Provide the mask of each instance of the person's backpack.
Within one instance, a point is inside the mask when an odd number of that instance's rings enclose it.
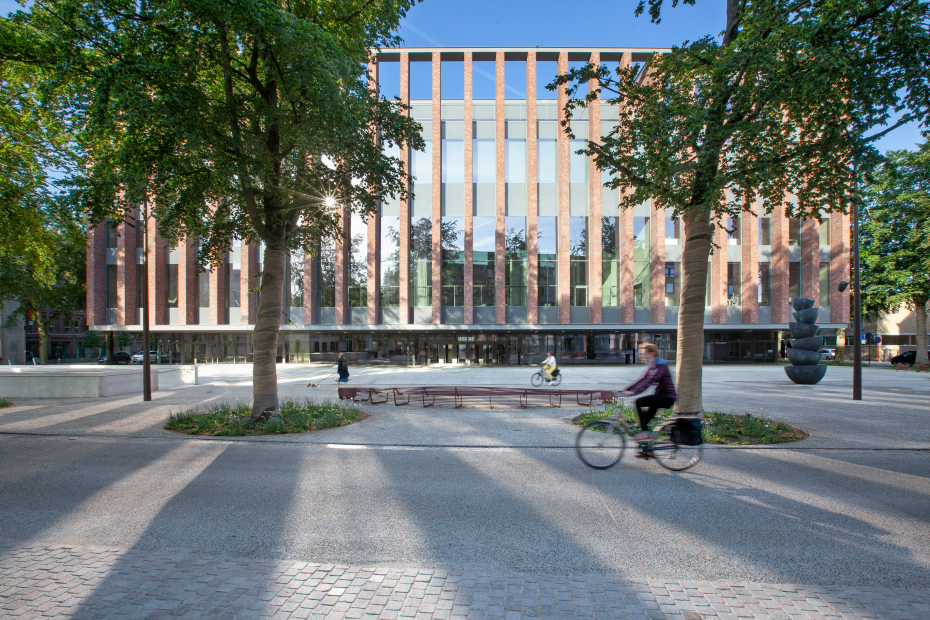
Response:
[[[682,419],[676,421],[671,429],[670,434],[672,441],[678,444],[692,446],[703,444],[702,431],[702,421],[699,419]]]

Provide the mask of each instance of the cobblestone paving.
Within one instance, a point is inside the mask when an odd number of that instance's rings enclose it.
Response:
[[[0,547],[0,618],[146,619],[345,618],[424,618],[445,620],[595,618],[691,620],[752,618],[761,619],[843,618],[856,619],[922,620],[930,617],[930,589],[916,590],[879,588],[624,579],[589,576],[541,576],[521,574],[487,574],[428,569],[323,565],[294,561],[262,561],[195,556],[179,553],[64,546]]]

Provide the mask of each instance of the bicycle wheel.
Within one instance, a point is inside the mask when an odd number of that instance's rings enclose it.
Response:
[[[587,424],[581,430],[576,439],[576,451],[581,461],[591,468],[600,469],[606,469],[611,467],[621,460],[626,446],[625,435],[621,428],[611,421],[599,420]]]
[[[560,373],[553,376],[551,383],[552,386],[557,386],[561,383],[562,379],[562,377],[561,373]]]
[[[542,384],[543,380],[543,376],[541,372],[537,372],[531,376],[531,383],[534,387],[538,387]]]
[[[673,423],[667,423],[656,428],[649,443],[648,448],[653,454],[661,466],[673,471],[683,471],[693,466],[700,460],[702,453],[702,445],[685,445],[672,440],[671,432]]]

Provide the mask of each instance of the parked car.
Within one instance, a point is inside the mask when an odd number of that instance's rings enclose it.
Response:
[[[818,352],[824,354],[823,359],[826,360],[831,361],[835,359],[835,349],[831,348],[823,348]]]
[[[131,363],[134,364],[144,364],[143,356],[144,358],[144,352],[137,352],[132,356]],[[149,351],[149,359],[150,363],[155,362],[157,358],[157,351]]]
[[[891,358],[891,364],[894,365],[901,364],[914,365],[916,358],[916,351],[907,351]]]
[[[25,364],[32,364],[33,362],[38,363],[38,357],[31,351],[25,351]]]
[[[118,351],[114,353],[113,359],[113,363],[118,364],[127,364],[131,363],[132,356],[129,352],[123,351]],[[106,364],[108,361],[108,357],[105,355],[101,355],[97,360],[97,364]]]

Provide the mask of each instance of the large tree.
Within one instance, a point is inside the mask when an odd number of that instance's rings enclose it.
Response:
[[[311,252],[321,238],[342,237],[342,223],[349,210],[371,215],[382,196],[404,194],[403,171],[399,159],[384,155],[383,145],[423,148],[417,125],[405,114],[400,102],[380,99],[369,86],[368,69],[376,48],[397,44],[397,24],[415,0],[248,0],[94,0],[35,0],[29,14],[18,14],[6,27],[13,34],[1,37],[0,54],[27,62],[47,61],[63,84],[79,78],[86,98],[72,109],[84,125],[78,138],[87,150],[87,171],[74,179],[74,201],[92,222],[126,218],[142,201],[151,200],[162,236],[171,241],[195,238],[200,241],[199,267],[218,268],[234,238],[265,244],[259,305],[253,336],[253,418],[276,413],[278,404],[275,362],[288,252],[300,248]]]
[[[923,0],[727,0],[721,35],[685,43],[649,60],[645,66],[621,66],[616,70],[589,65],[559,77],[550,87],[568,87],[567,117],[599,97],[619,107],[619,125],[598,142],[589,140],[583,152],[594,156],[597,166],[612,173],[609,187],[622,188],[622,206],[627,209],[651,199],[682,217],[684,242],[682,261],[683,280],[678,323],[677,370],[679,388],[678,412],[702,411],[702,362],[706,277],[714,230],[742,213],[783,209],[788,217],[807,218],[846,209],[852,186],[853,156],[863,167],[875,158],[874,141],[895,127],[917,118],[926,123],[930,98],[930,35],[927,28],[930,10]],[[640,0],[637,15],[647,10],[655,23],[660,20],[662,0]],[[598,81],[583,98],[578,94],[591,80]],[[884,127],[896,112],[903,113],[899,121]]]
[[[926,316],[930,290],[930,143],[924,142],[917,151],[891,151],[886,154],[886,160],[870,175],[863,194],[865,205],[860,218],[860,280],[863,305],[867,313],[876,317],[879,313],[894,312],[903,307],[914,311],[916,322],[916,364],[928,364],[928,349]]]

